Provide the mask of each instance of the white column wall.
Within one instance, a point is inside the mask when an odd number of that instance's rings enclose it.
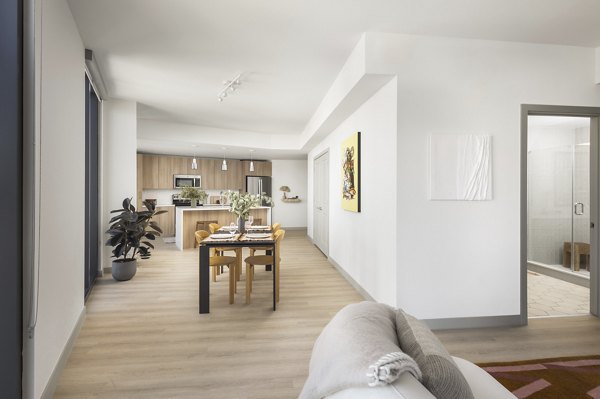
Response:
[[[39,235],[35,242],[39,263],[37,268],[39,281],[37,322],[33,339],[33,386],[24,386],[24,391],[36,398],[41,397],[49,382],[84,309],[84,261],[85,149],[84,48],[66,0],[37,2],[36,10],[41,17],[37,22],[38,34],[44,39],[36,42],[38,80],[36,90],[39,95],[36,102],[39,130],[37,184],[38,195]],[[26,373],[32,372],[28,363]],[[26,384],[32,379],[29,374]],[[32,342],[26,342],[30,349]]]
[[[600,88],[594,84],[595,50],[591,48],[383,34],[369,34],[367,38],[368,73],[392,73],[398,75],[398,140],[397,144],[398,226],[397,245],[398,249],[397,304],[418,317],[427,319],[511,315],[518,315],[520,311],[520,104],[600,106]],[[493,201],[428,201],[428,139],[431,134],[488,134],[492,136]]]
[[[307,193],[307,160],[272,160],[272,192],[273,200],[275,205],[272,210],[272,214],[273,222],[277,222],[281,223],[283,228],[302,228],[307,226],[307,206],[308,202]],[[286,196],[298,196],[301,202],[297,203],[282,202],[283,193],[278,189],[284,185],[290,187],[291,192]]]
[[[392,305],[396,304],[396,236],[397,232],[396,219],[397,185],[394,175],[396,168],[396,114],[397,110],[396,101],[397,92],[396,79],[392,79],[341,124],[308,154],[308,163],[309,235],[312,235],[313,162],[316,157],[328,148],[330,165],[329,218],[329,256],[336,263],[371,296],[378,301]],[[361,213],[354,213],[343,210],[341,206],[342,173],[341,144],[344,139],[356,131],[361,131]]]
[[[136,196],[137,168],[136,158],[137,146],[137,106],[135,102],[118,100],[103,101],[102,114],[101,157],[102,161],[101,170],[101,203],[102,210],[100,214],[101,228],[101,241],[104,242],[106,237],[104,233],[109,228],[110,211],[120,208],[124,198],[133,198],[134,203]],[[103,268],[111,267],[111,247],[103,246],[101,252],[102,256],[101,263]]]

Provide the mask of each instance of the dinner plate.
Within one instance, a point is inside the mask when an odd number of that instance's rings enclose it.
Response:
[[[270,229],[270,226],[257,226],[254,225],[250,226],[250,229],[252,229],[265,230]]]
[[[224,230],[236,230],[237,228],[237,226],[233,226],[227,225],[226,226],[222,226],[221,229]]]
[[[250,233],[246,234],[246,236],[247,238],[256,239],[270,238],[270,234],[262,233]]]
[[[234,235],[230,234],[213,234],[209,236],[211,237],[209,238],[214,239],[229,239],[234,237]]]

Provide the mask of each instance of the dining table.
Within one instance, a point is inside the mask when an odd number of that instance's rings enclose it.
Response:
[[[198,247],[199,253],[199,314],[210,314],[210,266],[209,262],[210,256],[210,249],[220,247],[238,248],[249,247],[269,247],[272,249],[266,253],[270,255],[276,260],[276,248],[275,241],[271,229],[262,229],[256,228],[245,233],[238,233],[234,231],[222,230],[212,234],[201,242]],[[276,311],[276,268],[272,266],[273,304],[273,310]],[[236,269],[241,268],[241,257],[236,264]],[[237,274],[230,271],[230,285],[233,278],[237,278],[232,274]]]

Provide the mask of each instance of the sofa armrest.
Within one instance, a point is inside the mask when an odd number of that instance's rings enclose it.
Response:
[[[516,397],[495,379],[483,369],[472,363],[464,359],[452,356],[455,362],[469,384],[473,393],[475,399],[516,399]]]
[[[327,397],[329,399],[418,399],[436,399],[411,373],[403,373],[393,384],[375,387],[359,387],[345,389]]]

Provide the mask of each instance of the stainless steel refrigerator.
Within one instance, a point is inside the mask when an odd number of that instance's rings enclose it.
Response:
[[[272,197],[271,177],[261,176],[246,176],[246,191],[251,194],[259,194],[263,193],[267,196]],[[266,206],[267,204],[263,202],[262,206]]]

